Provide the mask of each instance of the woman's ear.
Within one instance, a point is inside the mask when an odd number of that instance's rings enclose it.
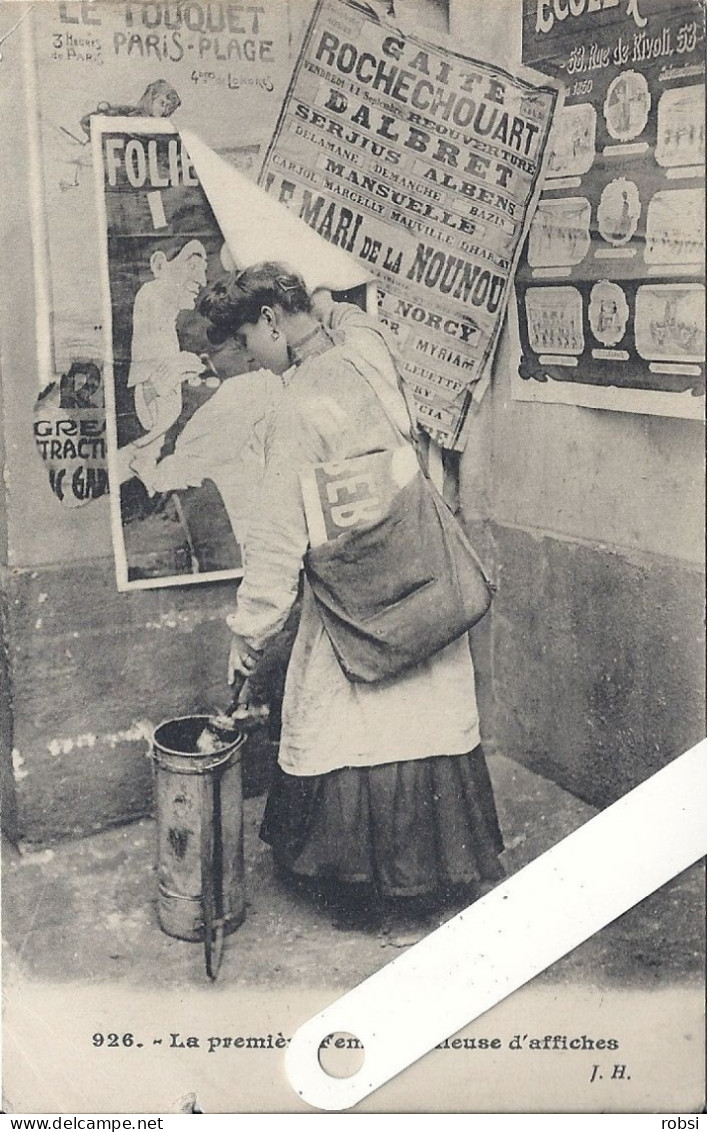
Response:
[[[261,315],[267,327],[274,335],[274,336],[278,334],[280,329],[280,322],[276,308],[265,305],[261,309]]]

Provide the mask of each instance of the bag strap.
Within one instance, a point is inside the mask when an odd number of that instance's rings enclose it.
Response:
[[[395,370],[398,394],[388,385],[374,385],[364,370],[354,363],[355,367],[374,395],[384,415],[395,433],[406,438],[397,419],[396,409],[402,401],[409,423],[408,438],[415,451],[421,472],[435,490],[438,492],[422,457],[422,444],[423,434],[414,421],[404,390],[404,385],[400,370],[400,361],[386,337],[382,334],[382,340],[388,352]]]
[[[351,359],[352,363],[375,396],[387,420],[396,434],[400,436],[406,436],[399,423],[400,407],[402,402],[409,423],[408,432],[408,438],[414,447],[421,465],[420,452],[420,432],[415,423],[405,394],[400,368],[400,360],[392,345],[385,334],[381,333],[380,338],[388,353],[396,376],[396,393],[389,383],[380,383],[374,384],[363,368]]]
[[[460,529],[460,534],[464,539],[470,554],[492,595],[497,592],[497,585],[489,576],[479,556],[472,545],[462,525],[450,508],[434,483],[421,457],[421,432],[416,426],[403,390],[403,383],[398,360],[387,340],[383,338],[395,369],[399,394],[404,403],[409,421],[409,438],[417,457],[419,467],[430,491],[434,493],[450,513]],[[377,398],[384,414],[396,433],[401,434],[401,430],[391,409],[393,392],[388,386],[381,390],[377,389],[358,366],[359,372]]]

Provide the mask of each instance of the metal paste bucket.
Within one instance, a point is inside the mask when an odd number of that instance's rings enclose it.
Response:
[[[247,737],[243,733],[212,753],[197,751],[197,740],[211,717],[204,715],[190,715],[162,722],[153,733],[152,756],[155,767],[155,789],[158,844],[158,917],[161,928],[172,937],[204,943],[207,974],[214,980],[219,970],[224,936],[237,929],[245,915],[241,748]]]

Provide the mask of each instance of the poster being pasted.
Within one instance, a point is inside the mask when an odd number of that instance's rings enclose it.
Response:
[[[556,6],[539,0],[524,3],[524,61],[566,81],[567,99],[554,124],[547,176],[515,282],[521,358],[512,386],[519,399],[565,402],[688,417],[703,415],[706,389],[705,246],[705,38],[703,13],[693,0],[647,0],[617,4],[600,19],[594,7],[570,9],[569,19],[559,21]]]
[[[241,546],[258,476],[259,451],[252,441],[283,386],[279,377],[264,371],[248,374],[243,350],[232,340],[216,351],[206,338],[205,321],[194,308],[203,287],[232,266],[218,224],[182,142],[171,126],[144,119],[98,117],[94,127],[105,231],[104,308],[109,461],[113,536],[119,589],[130,589],[231,577],[241,574]]]
[[[419,424],[445,448],[461,448],[461,431],[473,388],[483,389],[503,318],[518,248],[533,207],[557,94],[553,87],[537,85],[439,46],[429,44],[345,0],[320,0],[313,15],[260,176],[261,184],[326,239],[364,261],[379,282],[380,316],[395,333],[403,362],[404,387]]]
[[[293,30],[288,0],[249,5],[219,0],[146,4],[100,0],[92,4],[70,1],[36,3],[25,26],[29,97],[28,124],[33,145],[36,210],[34,238],[41,269],[38,279],[39,386],[68,381],[72,366],[103,368],[102,317],[99,268],[95,254],[98,240],[90,139],[92,117],[98,114],[148,117],[189,123],[207,143],[247,174],[256,176],[260,147],[270,136],[290,70],[289,55]]]

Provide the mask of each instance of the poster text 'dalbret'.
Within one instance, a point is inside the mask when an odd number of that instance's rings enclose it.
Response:
[[[260,183],[320,235],[365,263],[379,281],[380,315],[397,340],[409,403],[420,425],[446,447],[457,448],[472,389],[485,381],[500,329],[519,247],[536,199],[536,189],[556,99],[556,89],[536,85],[380,22],[345,0],[320,0],[312,18],[261,173]]]

